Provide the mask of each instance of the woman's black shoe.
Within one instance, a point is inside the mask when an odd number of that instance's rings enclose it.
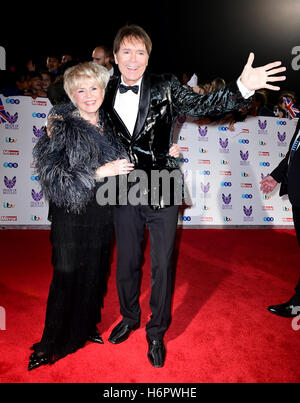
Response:
[[[28,371],[32,370],[39,367],[40,366],[45,365],[49,363],[49,359],[46,355],[37,353],[38,352],[35,352],[31,354],[29,360]]]
[[[96,330],[94,334],[90,336],[89,337],[88,339],[89,341],[101,344],[104,344],[103,340],[99,332]]]

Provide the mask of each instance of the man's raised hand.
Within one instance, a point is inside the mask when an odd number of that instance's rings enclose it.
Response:
[[[244,68],[240,78],[242,83],[247,89],[252,90],[257,90],[263,88],[274,90],[278,90],[281,88],[267,83],[283,81],[287,78],[284,76],[274,76],[277,74],[285,71],[287,69],[284,67],[279,67],[282,63],[279,61],[273,62],[260,67],[253,68],[252,66],[254,59],[254,53],[250,52],[247,63]]]

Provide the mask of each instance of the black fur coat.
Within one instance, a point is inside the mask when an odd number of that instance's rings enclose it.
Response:
[[[102,110],[99,111],[99,128],[92,125],[82,118],[74,106],[70,103],[58,105],[52,108],[48,116],[53,115],[51,121],[51,138],[45,132],[34,147],[33,155],[37,173],[40,179],[40,184],[45,198],[54,203],[59,207],[63,207],[74,213],[79,213],[83,211],[87,203],[94,197],[96,182],[94,178],[95,170],[101,165],[119,158],[128,158],[127,154],[117,137],[112,132],[108,126]]]

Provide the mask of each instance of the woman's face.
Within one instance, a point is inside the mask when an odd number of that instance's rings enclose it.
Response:
[[[103,101],[103,90],[99,83],[95,80],[93,80],[86,78],[88,79],[82,79],[79,83],[77,87],[72,94],[76,105],[80,113],[83,118],[87,118],[96,113],[100,107]]]

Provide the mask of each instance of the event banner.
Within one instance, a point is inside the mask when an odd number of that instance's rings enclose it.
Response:
[[[265,226],[293,226],[291,206],[287,196],[280,198],[278,194],[279,186],[270,194],[264,196],[260,190],[260,181],[274,169],[285,156],[288,150],[289,144],[295,130],[297,120],[279,119],[275,117],[248,117],[245,121],[234,123],[234,130],[230,130],[228,124],[223,125],[218,122],[207,124],[202,121],[192,117],[180,116],[176,123],[174,136],[181,148],[181,168],[185,181],[185,200],[187,207],[180,218],[181,223],[185,226]]]
[[[44,131],[48,113],[52,106],[49,100],[45,98],[39,98],[33,99],[28,96],[18,96],[6,98],[0,94],[0,143],[1,189],[0,226],[16,225],[20,226],[47,225],[51,224],[47,221],[48,211],[48,205],[44,198],[39,185],[39,179],[35,171],[32,154],[32,149]]]
[[[279,226],[289,226],[293,225],[291,206],[287,197],[278,197],[278,186],[272,194],[264,195],[259,190],[261,179],[273,170],[286,154],[290,140],[294,132],[297,121],[270,117],[253,117],[234,125],[234,131],[229,130],[228,124],[212,123],[208,124],[189,116],[181,116],[176,120],[174,136],[181,149],[181,169],[185,184],[185,208],[179,218],[179,224],[187,227],[194,226]],[[32,148],[44,131],[48,112],[51,107],[50,101],[44,98],[18,97],[6,98],[0,94],[0,143],[1,189],[0,226],[48,226],[48,205],[42,194],[32,156]]]

